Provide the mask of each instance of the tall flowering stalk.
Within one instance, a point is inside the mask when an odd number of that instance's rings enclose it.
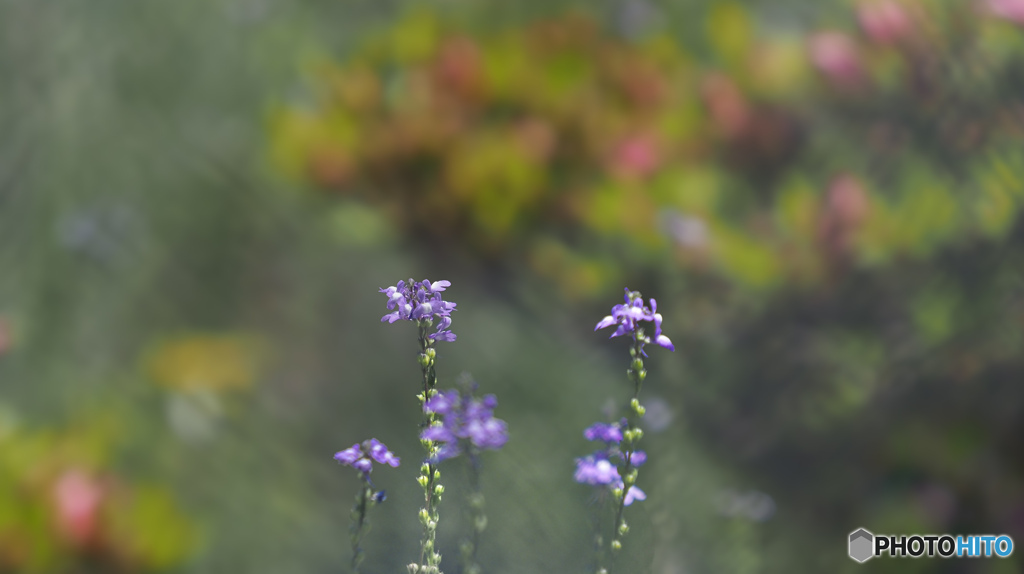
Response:
[[[361,545],[362,538],[369,529],[368,514],[369,508],[384,501],[385,495],[384,491],[375,491],[370,475],[373,461],[398,468],[400,461],[383,443],[374,438],[336,453],[333,458],[343,465],[352,467],[358,471],[361,481],[361,487],[356,497],[352,513],[351,542],[353,554],[351,564],[353,574],[357,574],[364,555]]]
[[[457,336],[450,331],[451,319],[450,314],[457,304],[443,300],[441,295],[451,283],[445,280],[433,282],[426,280],[419,282],[410,279],[379,290],[388,297],[387,308],[393,311],[381,318],[391,324],[399,320],[414,321],[418,328],[419,351],[418,359],[422,373],[422,388],[417,397],[422,407],[437,394],[435,365],[436,353],[434,346],[436,341],[454,342]],[[420,437],[427,455],[417,479],[424,491],[424,505],[418,513],[423,529],[419,562],[408,566],[409,574],[441,574],[440,566],[441,556],[436,549],[436,532],[439,516],[437,508],[444,490],[437,465],[440,443],[434,439]],[[437,414],[424,408],[421,428],[430,428],[437,420]]]
[[[464,574],[479,574],[482,570],[477,561],[477,553],[481,536],[487,525],[487,519],[484,510],[484,498],[480,484],[481,456],[482,450],[498,450],[508,441],[507,423],[493,416],[493,411],[497,404],[496,396],[490,394],[478,399],[474,395],[478,385],[466,376],[461,382],[462,390],[451,389],[437,394],[426,402],[423,410],[444,418],[423,431],[421,439],[444,443],[435,456],[437,462],[465,453],[468,463],[471,488],[467,496],[467,505],[472,534],[463,541],[461,548]]]
[[[615,305],[610,313],[596,325],[595,331],[612,326],[617,326],[610,338],[631,335],[630,364],[627,374],[633,387],[627,417],[617,425],[596,424],[590,427],[584,433],[589,440],[601,440],[607,448],[577,462],[576,481],[610,487],[616,504],[610,547],[613,553],[621,549],[622,539],[630,530],[624,518],[624,509],[635,500],[643,500],[647,496],[635,486],[638,476],[638,467],[646,461],[646,454],[636,448],[644,433],[638,425],[646,410],[638,400],[647,373],[642,359],[648,356],[643,347],[650,342],[674,351],[674,346],[669,338],[661,333],[662,317],[657,311],[657,303],[654,298],[649,299],[650,306],[645,306],[641,293],[625,289],[624,304]],[[603,551],[598,551],[598,572],[607,573],[603,565]],[[653,323],[653,338],[646,332],[642,322]]]

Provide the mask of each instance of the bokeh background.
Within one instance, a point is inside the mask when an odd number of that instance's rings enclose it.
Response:
[[[387,443],[405,462],[374,474],[390,498],[373,512],[365,571],[399,572],[418,555],[417,345],[411,324],[381,324],[385,300],[376,290],[407,277],[451,280],[458,342],[440,345],[439,376],[447,388],[465,371],[498,397],[512,440],[484,459],[489,526],[480,554],[486,572],[500,573],[585,572],[590,561],[590,491],[572,481],[573,458],[590,452],[580,430],[626,404],[626,344],[591,331],[626,286],[656,298],[677,351],[652,350],[645,392],[648,460],[639,481],[650,497],[628,509],[631,531],[619,570],[639,573],[1021,572],[1024,560],[874,560],[859,566],[846,557],[846,535],[859,526],[885,533],[1007,533],[1024,542],[1024,147],[1024,0],[872,0],[841,2],[687,0],[469,1],[186,0],[154,2],[0,0],[0,573],[261,573],[347,571],[349,511],[357,477],[331,460],[332,453],[373,435]],[[447,463],[440,539],[446,572],[456,572],[465,471],[456,459]]]

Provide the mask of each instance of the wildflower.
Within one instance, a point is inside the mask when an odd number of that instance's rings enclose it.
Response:
[[[56,524],[61,534],[76,545],[85,546],[94,541],[100,530],[101,507],[107,494],[100,482],[80,469],[73,469],[63,473],[54,485],[53,490]]]
[[[603,318],[595,327],[595,331],[615,325],[619,326],[609,338],[630,334],[642,337],[642,330],[639,325],[639,321],[653,322],[655,327],[654,340],[653,342],[674,352],[674,345],[668,337],[662,334],[662,315],[657,312],[657,303],[655,299],[649,299],[650,307],[645,306],[643,300],[638,292],[631,292],[627,287],[624,298],[626,303],[613,306],[610,315]],[[643,343],[651,342],[650,338],[643,336]]]
[[[608,485],[617,483],[621,481],[618,471],[616,466],[610,462],[608,458],[600,453],[597,453],[576,459],[577,470],[573,478],[579,483],[593,485]]]
[[[1016,24],[1020,25],[1024,24],[1024,1],[1018,0],[989,0],[983,4],[990,13],[996,17],[1011,21]]]
[[[368,513],[370,508],[376,504],[383,503],[386,498],[385,490],[375,491],[370,475],[374,461],[398,468],[400,461],[383,443],[373,438],[336,453],[333,458],[341,464],[355,468],[360,474],[361,486],[352,511],[352,548],[353,554],[351,564],[353,574],[358,574],[364,553],[361,546],[361,542],[368,528]]]
[[[584,436],[587,440],[594,441],[599,440],[608,443],[618,443],[622,441],[622,432],[618,423],[602,423],[598,422],[584,430]]]
[[[635,486],[632,486],[625,494],[623,505],[626,506],[630,506],[636,499],[641,501],[646,500],[646,494],[642,490]],[[625,486],[620,482],[617,487],[621,489]]]
[[[859,3],[857,7],[857,15],[861,28],[872,41],[881,44],[893,44],[909,36],[914,33],[914,22],[901,3],[895,0],[867,0]]]
[[[438,461],[457,456],[462,453],[468,444],[478,449],[498,450],[508,441],[507,422],[493,417],[493,410],[498,405],[495,395],[486,395],[481,399],[473,398],[469,392],[464,394],[455,389],[438,392],[424,403],[424,412],[441,415],[442,421],[429,427],[422,432],[421,439],[445,443],[433,458]]]
[[[354,468],[367,477],[372,470],[372,460],[382,464],[387,464],[392,467],[398,467],[400,462],[399,457],[395,456],[384,444],[374,438],[359,444],[355,444],[347,449],[337,452],[333,458],[340,463]]]
[[[432,324],[434,320],[438,320],[436,332],[429,335],[430,339],[451,342],[456,341],[456,335],[449,330],[451,323],[450,313],[455,309],[456,304],[442,299],[441,292],[451,285],[450,281],[444,280],[432,282],[428,280],[417,282],[411,280],[407,281],[399,281],[396,285],[378,290],[388,296],[387,309],[394,311],[383,316],[381,320],[391,323],[400,320],[406,320]]]
[[[598,452],[588,456],[576,459],[577,468],[574,478],[578,483],[596,486],[606,486],[613,489],[623,490],[625,486],[619,474],[617,467],[602,453]],[[636,500],[646,500],[646,494],[636,486],[632,486],[625,494],[624,505],[629,506]]]
[[[843,89],[857,89],[865,83],[866,75],[858,45],[846,34],[836,31],[825,31],[814,34],[808,42],[808,49],[812,63],[835,87]]]
[[[587,440],[604,442],[606,447],[587,456],[576,459],[576,470],[574,478],[577,482],[594,486],[607,486],[613,489],[623,489],[624,485],[617,466],[611,461],[615,459],[624,464],[626,460],[625,455],[619,448],[623,439],[622,428],[627,425],[625,420],[618,423],[596,423],[584,430],[584,436]],[[647,458],[645,451],[635,450],[630,455],[629,468],[635,468],[643,465]],[[646,494],[634,486],[626,493],[625,506],[631,505],[634,500],[645,500]]]

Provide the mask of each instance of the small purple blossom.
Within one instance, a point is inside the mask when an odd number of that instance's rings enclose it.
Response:
[[[590,441],[602,441],[608,443],[613,443],[617,444],[621,442],[623,437],[619,423],[603,423],[599,422],[592,425],[584,430],[584,437]]]
[[[647,459],[647,454],[643,451],[638,450],[633,452],[630,458],[630,465],[633,467],[639,467],[643,465]]]
[[[617,464],[625,464],[625,454],[620,449],[620,444],[623,439],[622,428],[626,426],[626,420],[616,423],[596,423],[585,429],[583,435],[587,440],[604,442],[606,447],[587,456],[576,459],[576,471],[573,477],[577,482],[594,486],[623,489],[624,485]],[[636,500],[646,500],[646,494],[634,485],[625,493],[624,505],[629,506]],[[647,456],[645,451],[632,451],[629,467],[634,469],[646,463]]]
[[[369,475],[372,470],[372,460],[382,464],[387,464],[393,467],[398,467],[400,462],[399,457],[395,456],[384,444],[374,438],[359,444],[355,444],[347,449],[337,452],[333,458],[341,464],[355,468],[365,476]]]
[[[442,299],[441,292],[451,285],[450,281],[444,280],[432,282],[425,280],[420,282],[411,281],[398,281],[396,285],[379,289],[388,297],[387,308],[393,312],[383,316],[381,320],[393,323],[399,320],[422,321],[437,321],[437,330],[428,336],[431,340],[452,342],[456,340],[456,335],[449,330],[451,323],[450,312],[455,310],[456,304]]]
[[[463,450],[467,443],[478,449],[498,450],[508,441],[508,431],[506,422],[493,416],[493,410],[498,405],[495,395],[487,395],[481,399],[474,398],[469,393],[463,394],[454,389],[440,391],[424,403],[424,412],[442,415],[442,420],[421,432],[421,439],[445,443],[434,458],[438,461],[458,456]]]
[[[610,338],[637,333],[640,321],[653,322],[655,329],[653,342],[674,352],[674,345],[668,337],[662,334],[662,315],[657,312],[657,303],[655,299],[649,299],[650,307],[645,306],[641,294],[637,292],[632,292],[626,287],[624,299],[626,303],[613,306],[610,315],[603,318],[595,327],[595,331],[612,326],[617,325],[616,330],[611,334]],[[651,342],[649,337],[644,336],[644,342]]]
[[[641,501],[646,500],[646,494],[639,488],[633,485],[625,494],[625,498],[623,502],[624,506],[630,506],[636,499]],[[624,485],[621,481],[618,485],[619,489],[623,489]]]
[[[392,467],[399,467],[400,459],[387,449],[385,445],[376,439],[374,438],[369,440],[369,454],[375,461],[381,464],[387,464]]]
[[[588,456],[576,459],[576,471],[574,477],[576,481],[583,484],[595,485],[610,485],[621,481],[621,479],[616,466],[608,460],[607,456],[602,451]]]
[[[576,470],[574,478],[578,483],[596,486],[606,486],[623,490],[624,484],[617,468],[607,457],[603,451],[599,451],[591,455],[576,459]],[[632,486],[625,494],[624,505],[629,506],[636,500],[646,500],[646,494],[636,486]]]

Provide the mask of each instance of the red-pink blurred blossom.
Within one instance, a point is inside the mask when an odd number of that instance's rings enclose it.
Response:
[[[880,44],[890,44],[895,43],[909,36],[914,32],[912,20],[902,4],[895,0],[868,0],[857,4],[857,16],[861,27],[869,39]]]
[[[614,148],[611,159],[611,170],[618,175],[630,178],[642,178],[648,176],[660,166],[661,160],[658,144],[654,137],[647,134],[637,134],[624,139]]]
[[[1024,0],[986,0],[983,5],[991,14],[997,17],[1012,21],[1017,24],[1024,25]]]
[[[732,79],[725,75],[715,73],[708,76],[701,84],[701,91],[703,99],[716,126],[725,137],[730,139],[739,136],[747,125],[751,115],[749,106],[744,96]]]
[[[824,206],[819,222],[819,234],[824,247],[829,254],[837,258],[842,258],[849,254],[852,248],[855,234],[868,217],[870,207],[868,193],[858,179],[848,174],[836,176],[830,183],[826,195]]]
[[[855,88],[861,86],[865,79],[864,67],[858,47],[854,41],[845,33],[833,31],[815,33],[809,40],[808,47],[812,64],[835,86],[841,88]]]
[[[98,533],[99,513],[104,496],[104,488],[94,478],[79,469],[72,469],[63,473],[54,484],[53,493],[55,508],[55,521],[59,534],[77,546],[85,546],[94,541]]]

